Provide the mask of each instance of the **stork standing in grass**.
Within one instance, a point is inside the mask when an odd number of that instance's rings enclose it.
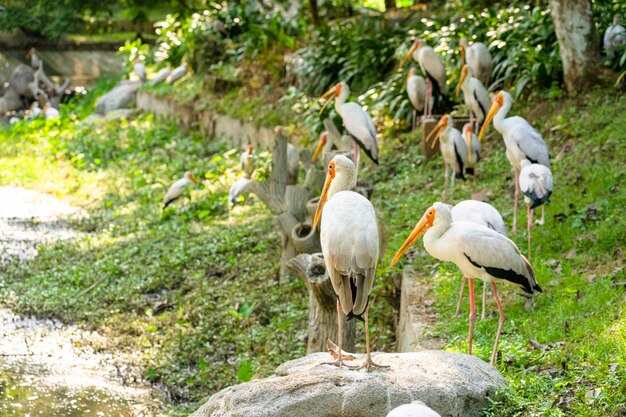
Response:
[[[460,202],[451,208],[452,222],[466,221],[478,224],[489,228],[507,237],[505,225],[501,215],[496,208],[487,203],[475,200],[465,200]],[[454,317],[459,315],[462,298],[467,278],[463,276],[462,284],[458,299],[457,306]],[[483,285],[481,319],[485,319],[485,312],[487,285]]]
[[[412,128],[414,128],[416,124],[418,112],[423,114],[426,104],[426,82],[424,78],[416,74],[416,70],[412,67],[409,71],[406,82],[406,89],[409,100],[413,108],[412,117]]]
[[[192,172],[187,171],[182,178],[173,183],[169,188],[163,200],[163,210],[176,200],[184,195],[185,192],[188,187],[197,184],[197,181]]]
[[[356,174],[356,168],[352,161],[343,155],[336,155],[329,164],[325,183],[315,215],[313,227],[317,227],[321,217],[320,241],[328,274],[337,297],[338,331],[338,356],[333,365],[341,367],[343,363],[341,347],[341,313],[346,314],[349,320],[354,318],[364,320],[365,328],[367,359],[361,367],[366,367],[368,371],[375,367],[382,367],[371,360],[368,324],[368,303],[375,276],[376,266],[379,254],[379,242],[378,227],[375,210],[369,200],[356,192],[350,191]]]
[[[518,116],[506,117],[512,106],[512,97],[505,91],[500,91],[494,98],[490,109],[478,136],[479,141],[483,136],[492,119],[495,129],[502,135],[506,149],[506,155],[514,170],[515,193],[514,198],[514,213],[512,230],[515,234],[517,230],[517,209],[519,194],[519,175],[522,160],[526,159],[533,163],[537,163],[550,168],[550,158],[547,147],[540,133],[536,130],[523,118]]]
[[[545,220],[544,215],[544,203],[548,202],[553,190],[553,179],[551,169],[541,164],[534,164],[524,158],[521,163],[521,170],[519,179],[520,185],[520,189],[527,205],[527,232],[528,250],[527,255],[530,259],[531,253],[531,235],[532,219],[535,208],[541,206],[542,210],[541,220],[537,223],[543,225]]]
[[[392,260],[394,266],[400,258],[420,237],[424,237],[424,246],[430,255],[442,261],[448,261],[456,264],[467,279],[470,299],[468,351],[471,355],[476,314],[473,279],[479,278],[486,284],[490,284],[494,298],[500,314],[498,328],[490,363],[494,365],[497,355],[499,340],[506,317],[496,287],[496,282],[503,280],[518,284],[529,294],[542,290],[536,281],[532,267],[513,242],[501,234],[487,227],[467,221],[453,222],[451,210],[448,205],[436,201],[425,213]]]
[[[452,117],[448,115],[444,115],[433,129],[426,139],[427,144],[434,135],[431,145],[432,147],[439,138],[439,147],[444,160],[445,170],[444,184],[447,188],[448,183],[449,169],[451,168],[453,172],[451,183],[453,189],[455,178],[465,180],[464,172],[464,168],[467,162],[468,154],[467,146],[459,130],[453,127],[454,123]]]
[[[432,113],[431,99],[438,102],[442,100],[447,78],[444,64],[440,56],[436,54],[432,47],[428,46],[421,38],[415,41],[402,61],[400,67],[411,57],[418,63],[422,71],[427,78],[426,87],[426,100],[425,117],[430,117]]]
[[[487,91],[482,83],[479,79],[474,77],[471,69],[468,65],[464,65],[461,72],[461,76],[458,86],[457,84],[456,94],[458,98],[460,90],[462,90],[464,101],[470,113],[470,123],[474,124],[476,130],[478,131],[486,117],[489,106],[489,97]]]
[[[475,77],[480,80],[485,87],[489,87],[489,81],[493,63],[492,58],[486,46],[480,42],[475,42],[470,46],[466,38],[461,38],[459,43],[462,57],[462,61],[470,67]]]

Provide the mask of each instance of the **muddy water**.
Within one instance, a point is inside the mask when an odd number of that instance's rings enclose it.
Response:
[[[91,416],[157,416],[160,404],[149,387],[136,383],[140,378],[140,372],[131,365],[137,358],[106,352],[107,341],[104,336],[53,320],[21,317],[5,309],[0,309],[0,416],[44,416],[48,417]],[[0,262],[27,262],[37,255],[38,247],[54,240],[81,238],[78,234],[63,223],[70,216],[86,216],[81,211],[45,194],[13,187],[0,187]]]

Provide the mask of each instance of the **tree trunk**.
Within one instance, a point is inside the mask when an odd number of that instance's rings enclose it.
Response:
[[[396,9],[396,1],[394,0],[385,0],[385,10],[387,11],[391,10]]]
[[[337,298],[326,270],[325,262],[321,253],[313,254],[300,254],[287,263],[288,268],[305,282],[309,293],[309,316],[307,353],[327,351],[326,340],[330,339],[336,343],[338,330],[336,304]],[[356,320],[347,321],[346,315],[342,314],[342,351],[354,351],[355,344]]]
[[[593,20],[590,0],[549,0],[551,14],[560,50],[561,59],[563,66],[565,86],[569,94],[574,94],[586,89],[594,83],[597,78],[596,66],[600,59],[600,55]]]
[[[311,12],[312,20],[313,24],[316,26],[320,25],[319,24],[319,17],[317,0],[309,0],[309,4]]]

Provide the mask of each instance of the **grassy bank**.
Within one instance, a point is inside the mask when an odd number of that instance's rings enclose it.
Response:
[[[82,238],[45,246],[36,260],[28,264],[6,266],[0,285],[2,303],[20,312],[59,317],[111,335],[111,349],[140,350],[145,378],[162,386],[169,395],[176,414],[184,415],[213,391],[257,375],[267,375],[278,363],[305,353],[306,293],[300,281],[278,278],[279,243],[268,212],[256,198],[228,214],[225,192],[237,175],[238,153],[193,133],[183,134],[174,126],[143,115],[133,120],[89,127],[80,123],[97,91],[82,104],[64,109],[61,123],[36,121],[0,130],[0,185],[12,184],[45,191],[85,208],[90,216],[72,224],[85,234]],[[555,190],[545,226],[534,228],[532,263],[544,292],[537,297],[532,312],[527,312],[516,287],[501,285],[507,318],[497,366],[511,384],[485,413],[497,416],[542,415],[622,415],[626,401],[626,316],[624,310],[624,221],[619,210],[626,203],[623,189],[626,121],[622,114],[626,99],[600,90],[580,99],[514,105],[544,133],[554,161]],[[427,207],[442,198],[443,166],[440,157],[428,162],[421,157],[416,135],[386,132],[381,139],[381,162],[378,168],[365,161],[362,177],[375,183],[373,202],[387,233],[387,247],[373,292],[371,326],[375,349],[394,350],[394,326],[401,269],[389,267],[389,260]],[[437,263],[417,244],[413,261],[418,272],[432,278],[436,333],[448,350],[466,352],[467,303],[460,319],[451,319],[461,278],[453,265]],[[511,224],[513,179],[500,137],[493,133],[486,141],[477,185],[457,184],[453,201],[469,198],[472,192],[482,191]],[[167,186],[187,169],[205,177],[202,185],[192,190],[190,203],[182,202],[162,214],[159,205]],[[497,325],[493,304],[488,319],[476,323],[475,354],[488,361]],[[524,215],[519,220],[521,232],[510,237],[525,249]],[[295,116],[283,112],[278,120],[289,120]]]

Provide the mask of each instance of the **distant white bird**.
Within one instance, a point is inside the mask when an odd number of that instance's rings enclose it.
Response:
[[[163,200],[163,210],[167,207],[178,198],[182,197],[185,191],[189,186],[197,184],[197,181],[192,172],[187,171],[182,178],[173,183],[169,188]]]
[[[501,215],[496,208],[487,203],[475,200],[465,200],[460,202],[453,207],[451,205],[452,222],[467,221],[487,227],[507,237],[505,225]],[[463,276],[462,284],[458,299],[457,306],[454,317],[459,315],[461,303],[465,285],[467,278]],[[481,318],[485,319],[485,310],[487,285],[483,285]]]
[[[425,116],[431,116],[432,110],[428,104],[434,95],[434,100],[440,100],[445,89],[447,77],[446,76],[445,66],[440,56],[436,54],[432,47],[428,46],[421,38],[415,41],[400,65],[402,67],[409,57],[412,57],[419,65],[422,71],[428,80],[426,88],[427,106],[425,110]]]
[[[41,108],[39,107],[39,103],[36,101],[34,101],[27,112],[25,119],[31,119],[40,115],[41,113]]]
[[[133,65],[133,70],[135,74],[139,77],[142,82],[145,82],[147,79],[147,74],[146,69],[144,64],[139,61],[135,61]]]
[[[60,114],[59,110],[53,107],[47,102],[46,102],[42,110],[43,114],[44,114],[46,119],[56,119],[60,118]]]
[[[413,401],[412,403],[400,405],[389,412],[386,417],[441,417],[441,415],[436,412],[432,409],[427,406],[421,401]]]
[[[355,142],[355,163],[358,173],[358,167],[359,153],[357,145],[364,150],[371,160],[378,164],[378,147],[375,124],[369,115],[359,104],[352,102],[346,103],[350,90],[346,82],[340,82],[324,94],[321,98],[330,96],[321,109],[320,115],[331,100],[335,99],[335,109],[342,119],[345,128],[352,137]]]
[[[465,162],[465,173],[473,176],[473,180],[475,184],[477,174],[477,164],[480,159],[480,144],[477,136],[474,132],[474,130],[471,123],[466,123],[463,128],[463,136],[465,140],[468,153],[467,158]]]
[[[495,363],[500,335],[506,319],[500,298],[497,292],[495,282],[503,280],[522,286],[523,290],[531,295],[536,291],[542,292],[536,281],[532,267],[513,242],[501,234],[487,227],[466,221],[453,222],[451,210],[446,204],[435,202],[425,213],[392,260],[392,266],[422,235],[425,248],[430,255],[441,261],[454,262],[468,280],[470,303],[468,353],[472,353],[474,326],[476,315],[473,279],[478,278],[490,285],[500,314],[499,323],[491,359],[491,366]]]
[[[320,154],[324,154],[332,152],[333,149],[340,151],[350,150],[353,146],[354,141],[350,135],[340,135],[338,131],[332,133],[332,129],[330,129],[321,133],[317,146],[312,157],[312,162],[316,162]],[[325,125],[327,121],[331,119],[325,119]]]
[[[424,78],[416,74],[415,68],[411,67],[406,81],[406,90],[410,102],[413,107],[412,128],[415,127],[417,119],[417,112],[423,113],[425,108],[426,92],[426,82]]]
[[[246,151],[241,154],[240,158],[240,162],[242,171],[246,178],[251,178],[252,174],[254,170],[254,162],[253,147],[249,142],[246,147]]]
[[[489,80],[493,64],[491,56],[486,46],[482,43],[476,42],[469,46],[467,39],[461,37],[460,42],[460,48],[463,62],[470,67],[475,77],[480,80],[485,87],[489,87]]]
[[[169,74],[168,80],[169,84],[173,84],[177,81],[181,79],[188,71],[188,66],[187,62],[183,62],[180,66],[171,71],[170,76]]]
[[[482,83],[479,79],[474,77],[471,69],[468,65],[464,65],[462,69],[460,81],[455,92],[458,98],[460,88],[463,90],[464,101],[470,112],[470,122],[472,123],[476,122],[475,129],[478,131],[481,125],[485,119],[489,108],[489,96],[487,91]]]
[[[252,181],[249,177],[245,177],[240,179],[233,183],[229,190],[228,199],[229,203],[234,207],[240,200],[240,196],[244,196],[246,194],[248,185]]]
[[[344,364],[341,352],[341,313],[347,314],[348,320],[355,318],[359,319],[364,318],[365,326],[367,359],[363,365],[369,371],[374,367],[381,367],[372,361],[369,343],[368,320],[368,307],[369,295],[374,283],[376,267],[380,249],[378,227],[375,210],[370,201],[358,193],[351,191],[356,173],[356,168],[352,161],[343,155],[336,155],[329,164],[326,179],[314,219],[313,227],[316,228],[321,217],[320,241],[327,271],[334,290],[337,296],[338,330],[338,358],[334,364],[340,367]]]
[[[168,63],[166,67],[160,70],[151,81],[151,85],[154,86],[166,80],[170,74],[171,72],[171,65]]]
[[[439,146],[444,160],[445,170],[444,184],[447,188],[448,183],[449,169],[452,168],[453,174],[451,182],[453,188],[455,178],[465,180],[464,172],[464,168],[467,162],[468,154],[467,146],[460,131],[454,127],[454,123],[452,117],[448,115],[444,115],[433,129],[426,139],[427,144],[434,135],[431,145],[432,147],[439,138]]]
[[[537,223],[543,225],[545,220],[544,215],[544,203],[548,202],[553,190],[553,177],[550,168],[540,164],[532,163],[524,158],[521,163],[521,168],[519,180],[520,184],[520,189],[527,205],[527,230],[528,250],[527,255],[530,259],[531,251],[531,236],[532,218],[535,208],[541,206],[542,210],[541,220]]]
[[[626,30],[621,24],[622,20],[622,16],[620,14],[616,14],[613,21],[613,25],[609,26],[606,31],[604,35],[603,44],[603,48],[606,55],[612,58],[615,56],[616,49],[622,45],[626,44]]]
[[[550,168],[550,158],[547,147],[540,133],[536,130],[524,119],[518,116],[506,117],[512,106],[512,99],[509,93],[505,91],[500,91],[494,98],[486,119],[482,127],[478,136],[481,140],[492,118],[495,129],[502,135],[505,145],[507,158],[514,168],[515,178],[514,216],[512,230],[515,234],[517,230],[517,207],[519,195],[519,175],[522,160],[527,159],[531,162],[540,164]]]
[[[36,70],[42,67],[43,66],[43,62],[38,56],[36,53],[36,49],[34,48],[30,48],[27,54],[27,59],[29,59],[31,63],[31,67]]]
[[[21,121],[21,119],[15,116],[12,116],[9,120],[9,124],[12,125],[13,125]]]

